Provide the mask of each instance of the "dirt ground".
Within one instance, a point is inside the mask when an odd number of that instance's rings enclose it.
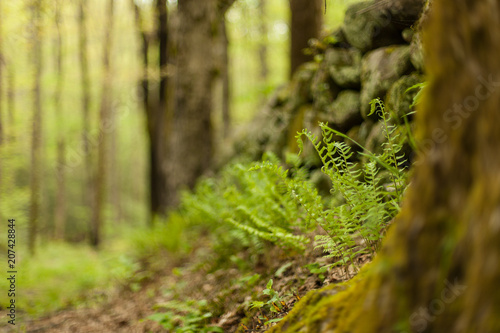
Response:
[[[251,286],[245,284],[241,271],[235,267],[228,267],[214,270],[211,262],[212,254],[205,249],[202,255],[193,254],[185,258],[177,258],[160,269],[156,268],[153,275],[135,288],[124,286],[100,302],[89,307],[64,309],[40,318],[23,322],[13,329],[3,321],[0,325],[0,332],[66,333],[107,332],[128,332],[132,333],[153,332],[167,332],[159,324],[145,318],[161,310],[157,305],[173,299],[203,299],[207,301],[213,315],[212,324],[220,326],[226,332],[263,332],[271,326],[262,326],[262,322],[259,318],[278,318],[286,315],[297,301],[310,290],[320,288],[328,284],[342,282],[351,278],[357,273],[353,266],[343,267],[336,267],[323,274],[314,273],[304,265],[317,262],[321,265],[333,262],[323,259],[321,251],[309,249],[305,254],[290,255],[280,248],[274,247],[257,261],[250,274],[259,274],[259,281]],[[274,281],[273,288],[281,294],[285,303],[284,310],[279,313],[272,313],[250,309],[251,301],[264,300],[262,292],[270,278]],[[358,268],[371,260],[370,254],[357,258]],[[6,310],[0,310],[0,317],[6,318]],[[246,260],[245,254],[240,254],[240,260]]]

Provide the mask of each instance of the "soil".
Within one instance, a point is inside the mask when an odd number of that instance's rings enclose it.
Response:
[[[320,266],[333,263],[332,259],[325,260],[322,252],[311,247],[303,254],[292,254],[285,250],[274,246],[269,246],[264,255],[251,259],[248,254],[242,253],[231,257],[228,263],[223,267],[215,260],[216,254],[208,248],[199,248],[188,256],[181,258],[171,258],[167,255],[154,257],[149,260],[155,262],[156,268],[144,261],[142,271],[149,271],[149,277],[139,282],[131,281],[92,306],[63,309],[40,318],[24,321],[24,325],[17,325],[17,331],[5,326],[0,326],[0,332],[74,333],[87,332],[168,332],[153,320],[144,319],[157,312],[162,312],[161,304],[173,300],[207,300],[207,306],[212,314],[212,324],[221,327],[224,332],[264,332],[274,324],[262,325],[268,319],[276,319],[284,316],[292,309],[294,304],[310,290],[317,289],[329,284],[343,282],[353,277],[359,268],[371,260],[371,255],[362,255],[356,259],[356,269],[352,265],[335,267],[324,273],[312,273],[305,265],[317,262]],[[251,301],[267,301],[266,296],[262,292],[271,277],[273,281],[273,289],[278,291],[283,302],[276,311],[251,309]],[[3,309],[0,314],[3,318],[7,315]],[[252,261],[251,267],[241,267]],[[159,269],[157,262],[164,263]]]

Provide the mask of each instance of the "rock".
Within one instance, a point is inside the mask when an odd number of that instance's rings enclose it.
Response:
[[[292,105],[297,106],[312,101],[312,94],[311,89],[313,82],[313,78],[314,78],[319,67],[319,64],[313,62],[309,62],[300,66],[296,71],[293,76],[289,89],[290,93],[289,97],[289,101]]]
[[[362,84],[361,97],[361,110],[362,116],[366,119],[370,109],[369,103],[375,98],[379,97],[383,98],[391,86],[403,75],[410,73],[413,68],[410,59],[410,53],[409,46],[393,46],[378,49],[367,54],[362,60],[361,77]]]
[[[430,0],[425,5],[420,18],[416,25],[417,27],[416,32],[412,40],[410,49],[411,55],[411,61],[413,65],[420,73],[424,73],[425,68],[424,67],[424,54],[422,44],[422,30],[426,23],[427,23],[430,11]]]
[[[400,44],[405,43],[400,32],[404,29],[393,21],[390,12],[385,6],[381,6],[372,1],[363,1],[349,6],[346,12],[343,27],[344,35],[349,43],[364,53],[371,50],[381,47],[396,44]]]
[[[410,44],[412,41],[415,33],[412,28],[407,28],[403,30],[402,35],[403,39],[408,43]]]
[[[326,50],[324,60],[328,67],[330,75],[335,83],[341,87],[345,88],[356,89],[360,89],[361,59],[361,52],[353,48],[348,49],[336,48],[331,48]]]
[[[410,108],[417,93],[418,93],[419,89],[414,89],[410,91],[406,92],[407,89],[415,85],[424,81],[423,76],[413,73],[415,74],[407,75],[402,77],[392,85],[387,94],[386,100],[386,108],[391,112],[391,116],[396,123],[404,122],[402,117],[410,112]],[[408,115],[408,119],[411,119],[412,117]]]
[[[344,133],[354,126],[355,126],[361,123],[363,119],[360,112],[360,92],[349,90],[345,90],[339,93],[336,99],[329,108],[329,110],[326,119],[331,125]]]
[[[323,61],[312,79],[311,92],[313,100],[313,104],[315,108],[319,111],[327,110],[328,106],[332,103],[337,96],[340,91],[340,87],[334,82],[329,73],[328,67],[327,63]]]
[[[375,154],[381,154],[383,151],[383,147],[382,143],[386,142],[387,140],[385,136],[384,126],[382,122],[380,121],[375,124],[371,129],[370,133],[366,139],[365,146],[369,151]]]
[[[424,8],[425,0],[375,0],[375,6],[381,9],[388,11],[392,24],[397,27],[401,30],[411,27],[419,18]]]
[[[422,47],[422,43],[420,38],[420,34],[417,34],[413,40],[410,46],[410,59],[412,64],[420,73],[424,73],[424,56]]]

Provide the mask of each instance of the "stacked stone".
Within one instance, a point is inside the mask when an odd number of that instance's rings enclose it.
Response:
[[[369,115],[371,99],[380,98],[385,101],[386,109],[391,112],[396,122],[404,122],[402,117],[411,112],[410,107],[418,90],[406,91],[410,87],[424,81],[424,69],[419,35],[416,26],[424,7],[425,0],[373,0],[356,3],[348,7],[342,27],[320,41],[312,41],[311,49],[316,55],[316,61],[304,64],[295,74],[288,86],[278,90],[255,121],[251,133],[252,139],[240,141],[236,151],[246,150],[255,158],[267,149],[281,155],[286,151],[297,151],[295,136],[297,132],[305,128],[317,133],[319,121],[328,122],[329,126],[343,132],[373,151],[380,151],[384,135],[375,115]]]

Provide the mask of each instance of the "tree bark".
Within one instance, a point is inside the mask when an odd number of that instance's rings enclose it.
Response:
[[[209,167],[211,163],[213,146],[211,115],[212,103],[212,87],[214,76],[214,61],[212,52],[213,28],[216,24],[216,1],[210,0],[200,2],[193,0],[179,0],[178,5],[178,14],[180,18],[177,61],[177,70],[175,96],[175,108],[173,116],[168,174],[168,206],[175,206],[178,202],[178,191],[183,187],[192,188],[197,178],[203,174]]]
[[[231,92],[230,90],[229,59],[228,49],[229,47],[229,42],[227,34],[226,25],[224,17],[221,17],[222,48],[222,61],[221,65],[222,85],[222,110],[223,132],[223,138],[227,138],[230,133],[231,122],[230,105]]]
[[[109,135],[110,127],[112,130],[111,118],[112,78],[110,56],[111,56],[114,13],[114,0],[108,0],[107,5],[107,21],[105,25],[105,35],[103,47],[103,73],[101,95],[101,101],[99,115],[99,119],[100,139],[98,148],[97,167],[97,171],[95,179],[95,200],[94,215],[92,220],[91,241],[91,245],[98,248],[102,239],[102,229],[104,222],[104,211],[106,200],[106,195],[108,180],[108,173]]]
[[[177,71],[175,89],[175,105],[172,117],[169,138],[167,172],[167,204],[170,208],[178,203],[178,193],[181,188],[193,188],[199,176],[205,173],[211,166],[213,151],[213,130],[211,121],[213,84],[217,67],[214,57],[215,44],[221,32],[218,31],[219,23],[225,12],[235,0],[209,0],[200,2],[195,0],[179,0],[178,4],[179,26],[179,35],[177,49]]]
[[[92,156],[90,149],[90,116],[91,98],[89,73],[88,56],[87,17],[88,4],[86,0],[80,0],[78,4],[79,53],[79,59],[82,95],[81,94],[82,117],[83,128],[82,133],[82,139],[84,155],[84,161],[83,188],[82,198],[85,206],[89,207],[90,212],[95,211],[94,190],[94,183],[92,171],[94,166]],[[92,212],[88,217],[90,234],[93,231]]]
[[[500,66],[497,55],[500,50],[500,5],[496,2],[457,0],[433,0],[429,27],[424,36],[424,44],[429,52],[427,59],[429,82],[424,99],[416,116],[418,137],[422,146],[422,153],[417,163],[401,212],[390,229],[381,251],[373,262],[347,288],[338,288],[335,295],[315,301],[319,305],[314,306],[310,296],[304,300],[311,306],[301,306],[270,332],[295,332],[308,326],[318,332],[336,331],[341,332],[500,332],[500,294],[497,289],[500,278],[500,157],[498,153],[500,138]],[[306,323],[305,318],[322,311],[326,315]]]
[[[32,55],[34,70],[33,85],[32,89],[33,97],[32,139],[31,146],[31,166],[30,189],[30,208],[28,238],[28,248],[31,255],[35,255],[36,243],[40,214],[40,201],[41,173],[41,164],[42,114],[41,89],[42,65],[42,35],[41,31],[42,27],[41,11],[42,4],[42,0],[33,0],[30,7],[32,18],[32,42],[33,44]]]
[[[142,73],[142,77],[139,84],[141,88],[143,109],[146,115],[149,144],[149,179],[150,213],[149,223],[152,225],[157,217],[165,216],[167,211],[166,198],[166,159],[167,153],[166,120],[167,106],[169,98],[168,89],[168,75],[167,70],[169,58],[168,49],[169,40],[168,23],[168,15],[167,6],[165,0],[156,0],[155,8],[157,27],[155,38],[152,40],[145,29],[142,15],[140,7],[132,0],[134,6],[136,27],[140,35],[141,45]],[[149,67],[149,54],[150,44],[158,42],[158,67],[160,75],[160,81],[157,93],[151,94],[150,90]]]
[[[268,39],[267,34],[268,36],[268,30],[266,22],[266,0],[259,0],[258,6],[259,20],[259,30],[260,38],[258,51],[259,61],[260,66],[259,77],[262,82],[267,82],[269,72],[268,61],[267,63],[268,53]]]
[[[291,38],[290,57],[291,61],[290,76],[291,77],[298,67],[304,63],[313,60],[312,56],[304,54],[304,49],[308,47],[308,41],[312,38],[318,38],[321,32],[323,17],[322,9],[323,5],[323,0],[289,0],[291,12]]]
[[[4,77],[3,71],[5,64],[3,52],[3,31],[2,27],[3,19],[3,14],[2,1],[0,0],[0,148],[2,144],[4,139],[3,106],[4,88],[3,81],[3,75]],[[0,170],[0,178],[2,174]],[[1,177],[0,179],[0,185],[1,183]]]
[[[56,31],[54,42],[55,66],[57,74],[57,82],[53,98],[54,108],[56,116],[57,127],[57,161],[56,176],[57,182],[55,215],[54,224],[54,238],[60,240],[64,239],[66,219],[66,199],[65,176],[65,172],[64,168],[65,162],[65,139],[64,130],[62,126],[63,122],[61,99],[63,87],[63,64],[61,26],[61,7],[62,3],[58,0],[56,0],[55,3],[55,20],[54,20]]]

